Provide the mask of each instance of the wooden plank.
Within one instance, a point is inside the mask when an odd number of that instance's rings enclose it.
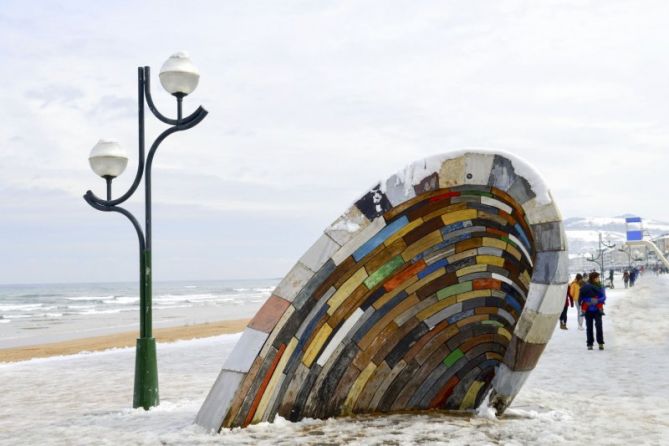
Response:
[[[286,348],[286,344],[282,344],[279,349],[263,378],[258,389],[255,394],[253,401],[244,421],[242,427],[247,426],[253,420],[258,407],[268,385],[272,378],[274,371],[282,358]]]
[[[329,306],[328,313],[331,316],[337,308],[346,300],[359,285],[361,285],[368,275],[364,268],[360,268],[345,282],[341,286],[327,302]]]
[[[269,334],[283,314],[290,304],[291,303],[284,299],[274,295],[271,295],[265,303],[249,323],[248,326],[255,329]]]
[[[343,405],[342,405],[340,413],[348,415],[353,414],[353,409],[364,387],[378,366],[371,361],[364,370],[360,373],[350,389]]]
[[[460,410],[467,410],[475,408],[475,401],[479,391],[485,382],[476,380],[471,384],[466,393],[460,405]]]
[[[413,264],[405,265],[405,267],[398,271],[384,283],[384,287],[387,291],[391,291],[401,285],[409,279],[416,276],[420,272],[425,269],[426,265],[425,261],[421,260]]]
[[[332,328],[325,322],[307,346],[303,355],[302,360],[305,366],[310,367],[316,358],[322,347],[329,337],[332,332]]]
[[[383,265],[377,270],[369,274],[369,275],[364,281],[365,286],[370,289],[375,287],[382,282],[388,277],[403,266],[405,262],[402,256],[398,255]]]
[[[407,246],[403,239],[400,239],[387,246],[379,247],[379,251],[375,254],[370,256],[364,260],[362,264],[368,272],[376,270],[406,249]]]
[[[422,238],[416,242],[409,246],[402,252],[402,256],[406,261],[410,260],[417,255],[443,240],[441,232],[442,231],[436,230]]]
[[[279,360],[274,369],[271,369],[271,377],[264,390],[261,388],[257,395],[262,395],[262,397],[253,416],[253,422],[258,422],[268,418],[265,413],[273,398],[275,390],[279,387],[281,382],[285,375],[282,373],[292,353],[296,347],[298,342],[296,338],[293,337],[284,350],[284,351],[277,355]]]
[[[445,225],[447,225],[462,221],[474,219],[478,217],[478,211],[474,209],[465,209],[453,212],[449,212],[440,216]]]

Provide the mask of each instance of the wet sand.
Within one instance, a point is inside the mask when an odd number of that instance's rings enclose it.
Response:
[[[37,345],[0,349],[0,362],[13,362],[52,356],[76,354],[85,351],[98,351],[112,348],[135,347],[137,331],[133,331],[102,336],[70,340],[54,343],[46,343]],[[240,319],[238,320],[229,320],[217,322],[184,326],[154,329],[154,336],[158,343],[209,337],[239,332],[243,331],[250,319]]]

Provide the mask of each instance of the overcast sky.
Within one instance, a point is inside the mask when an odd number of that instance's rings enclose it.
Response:
[[[526,158],[545,177],[565,218],[577,216],[613,216],[631,212],[649,218],[669,220],[667,201],[669,148],[669,4],[666,0],[648,1],[286,1],[0,1],[0,283],[136,280],[137,274],[137,242],[133,229],[122,216],[94,211],[80,198],[89,187],[102,196],[105,184],[88,168],[88,152],[100,137],[119,140],[131,155],[127,173],[115,181],[116,192],[126,191],[136,167],[136,66],[151,65],[155,98],[164,113],[174,113],[174,100],[161,89],[156,75],[165,59],[176,50],[187,50],[201,72],[200,86],[185,102],[186,113],[202,103],[211,113],[200,126],[167,139],[159,150],[154,167],[154,277],[158,280],[281,277],[330,223],[378,179],[385,178],[416,159],[463,147],[500,148]],[[162,126],[148,118],[148,141],[157,135]],[[141,196],[128,205],[141,216]]]

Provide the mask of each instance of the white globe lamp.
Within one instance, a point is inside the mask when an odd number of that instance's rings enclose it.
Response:
[[[109,140],[100,140],[92,149],[89,156],[89,162],[92,169],[96,174],[104,178],[114,178],[122,174],[126,167],[128,162],[128,157],[126,153],[117,142]]]
[[[162,66],[159,75],[160,81],[165,90],[178,97],[183,97],[193,92],[198,84],[200,75],[198,69],[194,66],[189,57],[188,53],[184,51],[180,51],[169,57]]]

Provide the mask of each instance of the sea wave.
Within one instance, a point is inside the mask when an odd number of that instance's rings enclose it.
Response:
[[[0,312],[21,311],[29,311],[38,309],[42,307],[42,304],[5,304],[0,306]]]
[[[105,301],[105,303],[112,303],[124,305],[130,304],[134,304],[139,302],[139,297],[134,297],[118,296],[113,299]]]
[[[83,311],[78,314],[85,315],[106,314],[115,314],[119,313],[123,311],[129,311],[134,309],[135,308],[130,308],[122,309],[124,308],[120,308],[116,309],[112,309],[100,310],[92,309]]]
[[[116,297],[112,295],[107,295],[109,296],[78,296],[68,297],[65,299],[72,301],[99,301],[101,302],[107,300],[113,299]]]
[[[192,302],[205,301],[216,300],[220,298],[220,295],[213,294],[207,293],[202,294],[186,294],[182,295],[170,294],[165,294],[154,297],[154,301],[161,302]]]
[[[171,304],[168,304],[164,305],[154,305],[154,309],[158,310],[167,309],[189,308],[192,308],[192,305],[183,305]]]
[[[47,292],[36,292],[38,293],[16,294],[14,297],[21,299],[25,299],[46,298],[60,298],[66,296],[66,295],[61,293]]]
[[[52,318],[59,318],[63,316],[63,313],[38,313],[40,314],[36,314],[35,317]]]
[[[233,291],[238,292],[250,292],[248,291],[255,292],[265,292],[269,293],[269,292],[273,291],[274,287],[253,287],[249,288],[234,288]]]

